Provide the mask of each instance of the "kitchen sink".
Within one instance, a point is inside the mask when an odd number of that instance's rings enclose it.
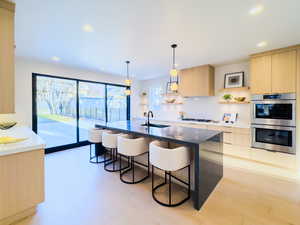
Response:
[[[140,126],[146,126],[160,128],[164,128],[169,127],[169,125],[155,124],[151,123],[149,124],[143,124]]]

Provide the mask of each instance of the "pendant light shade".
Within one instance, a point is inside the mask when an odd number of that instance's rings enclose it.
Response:
[[[175,69],[171,69],[170,71],[170,75],[174,77],[178,76],[178,71]]]
[[[175,82],[171,83],[171,87],[170,85],[171,91],[176,92],[178,90],[178,86],[177,82]]]
[[[178,70],[176,69],[175,58],[175,50],[177,46],[176,44],[172,44],[171,46],[172,50],[172,69],[170,71],[170,79],[167,85],[167,93],[173,93],[178,91]]]
[[[178,76],[178,72],[176,68],[175,59],[175,49],[177,46],[176,44],[172,44],[171,46],[172,48],[173,60],[172,65],[172,69],[170,70],[170,74],[172,77],[176,77]]]
[[[132,83],[132,81],[129,76],[129,65],[130,61],[127,61],[125,62],[127,66],[127,73],[125,81],[125,85],[127,86],[125,91],[125,95],[131,95],[131,92],[130,87]]]

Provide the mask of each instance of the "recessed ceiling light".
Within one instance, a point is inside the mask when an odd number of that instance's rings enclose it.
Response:
[[[88,32],[94,32],[94,30],[93,26],[89,24],[86,24],[82,27],[83,31]]]
[[[264,47],[268,44],[267,43],[266,41],[261,41],[263,42],[259,42],[257,45],[257,47]]]
[[[263,5],[258,5],[249,10],[249,14],[252,15],[256,15],[262,12],[264,9]]]
[[[60,58],[56,56],[53,56],[51,59],[54,61],[58,62],[59,60],[60,62]]]

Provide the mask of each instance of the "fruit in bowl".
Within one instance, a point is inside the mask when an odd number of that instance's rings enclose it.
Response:
[[[17,124],[17,122],[11,121],[8,122],[8,121],[4,122],[0,122],[0,129],[3,130],[7,130],[7,129],[11,128]]]
[[[238,102],[244,102],[246,98],[247,97],[235,97],[234,100],[236,100]]]

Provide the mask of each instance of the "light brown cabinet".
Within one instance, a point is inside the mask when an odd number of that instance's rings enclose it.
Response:
[[[214,96],[214,67],[213,67],[209,65],[203,65],[205,66],[200,66],[181,70],[180,73],[179,88],[179,92],[182,96],[186,97],[207,96]]]
[[[14,89],[15,85],[14,80],[14,65],[15,67],[14,58],[14,44],[15,46],[14,37],[14,11],[15,7],[14,3],[9,2],[5,0],[0,0],[0,114],[14,113],[15,109],[14,108],[15,104],[14,95]]]
[[[293,49],[288,49],[284,50],[280,49],[281,50],[275,50],[268,53],[261,53],[261,55],[254,55],[251,59],[250,63],[251,77],[251,92],[254,94],[259,94],[282,93],[296,93],[296,78],[297,56],[297,50]]]
[[[272,92],[275,93],[283,93],[296,92],[296,59],[297,57],[296,50],[292,50],[294,51],[291,51],[279,53],[272,55]]]
[[[0,224],[9,224],[23,217],[25,217],[35,212],[35,209],[38,204],[44,201],[44,149],[31,151],[1,156],[0,157]]]
[[[258,57],[252,58],[250,63],[251,77],[251,92],[257,94],[261,94],[270,93],[272,92],[271,83],[271,56],[261,56],[263,57]]]

